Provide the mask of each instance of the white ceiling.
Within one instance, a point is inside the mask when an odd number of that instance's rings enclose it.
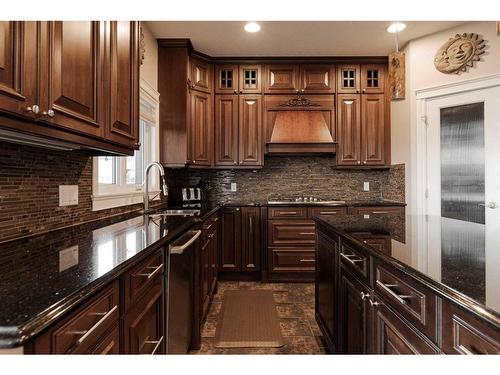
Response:
[[[394,35],[386,32],[386,28],[392,22],[388,21],[355,21],[351,22],[339,21],[299,21],[276,21],[258,22],[261,26],[261,31],[257,33],[248,33],[243,30],[245,22],[237,21],[147,21],[148,26],[156,38],[189,38],[197,51],[213,56],[364,56],[384,56],[395,49]],[[407,28],[398,34],[401,47],[410,40],[458,25],[464,22],[450,21],[413,21],[407,23]]]

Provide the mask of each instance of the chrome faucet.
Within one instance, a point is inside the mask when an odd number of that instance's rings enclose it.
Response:
[[[168,198],[168,188],[165,177],[165,172],[163,167],[160,163],[156,162],[151,162],[145,169],[143,185],[143,193],[144,213],[148,213],[149,209],[149,180],[148,176],[150,169],[154,166],[158,167],[160,173],[162,184],[162,188],[164,196]]]

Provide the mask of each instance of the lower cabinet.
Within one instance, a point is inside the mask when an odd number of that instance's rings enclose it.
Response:
[[[124,354],[161,354],[165,353],[165,339],[163,325],[163,298],[162,279],[159,275],[152,283],[148,291],[139,299],[135,302],[126,314],[123,322],[124,340]]]
[[[348,271],[342,266],[340,267],[339,294],[339,338],[338,342],[339,352],[350,354],[361,354],[369,352],[369,331],[369,322],[370,306],[368,302],[370,295],[370,290]]]
[[[220,259],[219,272],[253,272],[260,271],[261,241],[261,215],[259,207],[227,207],[222,210],[221,218],[222,220],[222,240],[220,252]]]

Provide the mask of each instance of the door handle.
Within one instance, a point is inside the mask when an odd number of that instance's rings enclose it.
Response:
[[[486,204],[479,203],[481,204],[477,204],[480,206],[489,208],[493,209],[497,208],[497,204],[494,202],[490,202]]]

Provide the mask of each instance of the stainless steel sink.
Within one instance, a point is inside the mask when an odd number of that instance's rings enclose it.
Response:
[[[192,209],[170,209],[162,211],[158,212],[155,212],[154,215],[171,216],[196,216],[200,214],[200,210]]]

